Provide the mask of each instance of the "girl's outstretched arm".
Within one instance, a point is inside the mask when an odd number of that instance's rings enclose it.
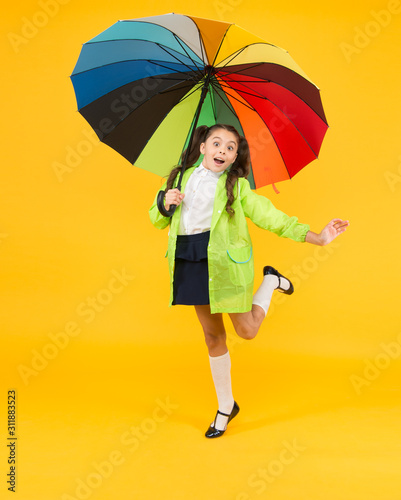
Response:
[[[319,234],[309,231],[306,235],[305,241],[316,245],[323,246],[328,244],[334,240],[338,236],[346,230],[349,225],[349,221],[345,221],[340,219],[333,219],[327,224]]]

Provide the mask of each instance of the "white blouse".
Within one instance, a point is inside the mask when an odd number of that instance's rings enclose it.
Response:
[[[187,183],[184,191],[185,195],[182,204],[182,208],[178,235],[185,235],[196,234],[210,230],[212,217],[215,194],[217,183],[223,172],[214,172],[205,168],[202,164],[194,170]]]

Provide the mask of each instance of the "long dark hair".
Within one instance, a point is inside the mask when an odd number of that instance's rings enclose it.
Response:
[[[200,156],[200,145],[205,142],[210,137],[212,133],[219,129],[223,129],[234,134],[237,140],[238,148],[236,159],[227,172],[226,187],[227,196],[226,211],[232,217],[235,212],[231,205],[234,203],[234,186],[238,178],[242,177],[247,178],[250,172],[250,155],[248,143],[244,137],[240,135],[236,129],[232,125],[216,124],[210,127],[204,125],[196,128],[187,161],[188,166],[194,165]],[[171,171],[167,180],[166,191],[172,188],[177,175],[181,172],[182,166],[187,150],[182,153],[180,164]]]

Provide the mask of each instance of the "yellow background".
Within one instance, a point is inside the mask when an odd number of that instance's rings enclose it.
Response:
[[[11,498],[5,475],[9,470],[6,434],[7,390],[17,390],[18,420],[18,477],[16,497],[24,500],[85,498],[102,499],[232,499],[399,499],[401,482],[400,393],[401,326],[399,305],[401,160],[400,115],[401,3],[396,1],[270,2],[243,0],[120,2],[65,0],[47,14],[48,2],[23,1],[8,4],[1,17],[2,164],[0,173],[1,355],[1,498]],[[115,152],[94,139],[89,126],[77,111],[70,76],[83,44],[118,20],[174,12],[232,22],[285,49],[320,88],[329,126],[320,157],[292,180],[279,184],[279,196],[269,186],[260,190],[279,208],[319,231],[332,217],[350,219],[350,229],[330,246],[323,249],[279,239],[252,226],[258,286],[264,265],[270,264],[293,277],[297,292],[291,297],[275,296],[269,316],[254,342],[238,341],[228,320],[234,394],[242,410],[221,440],[209,441],[202,436],[217,410],[205,344],[192,308],[168,308],[167,264],[164,257],[168,234],[151,227],[147,212],[162,179],[133,167]]]

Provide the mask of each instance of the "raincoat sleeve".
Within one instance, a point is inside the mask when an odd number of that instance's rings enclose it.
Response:
[[[152,223],[155,227],[159,229],[163,229],[167,227],[170,223],[172,218],[168,217],[164,217],[159,211],[157,205],[157,194],[150,209],[149,210],[150,219]],[[164,185],[160,190],[164,190],[166,186]]]
[[[268,198],[257,194],[251,190],[249,183],[246,179],[240,179],[239,188],[239,195],[245,216],[251,219],[257,226],[270,231],[281,237],[288,238],[298,242],[304,242],[308,231],[310,230],[310,225],[299,223],[297,217],[291,217],[276,208]]]

